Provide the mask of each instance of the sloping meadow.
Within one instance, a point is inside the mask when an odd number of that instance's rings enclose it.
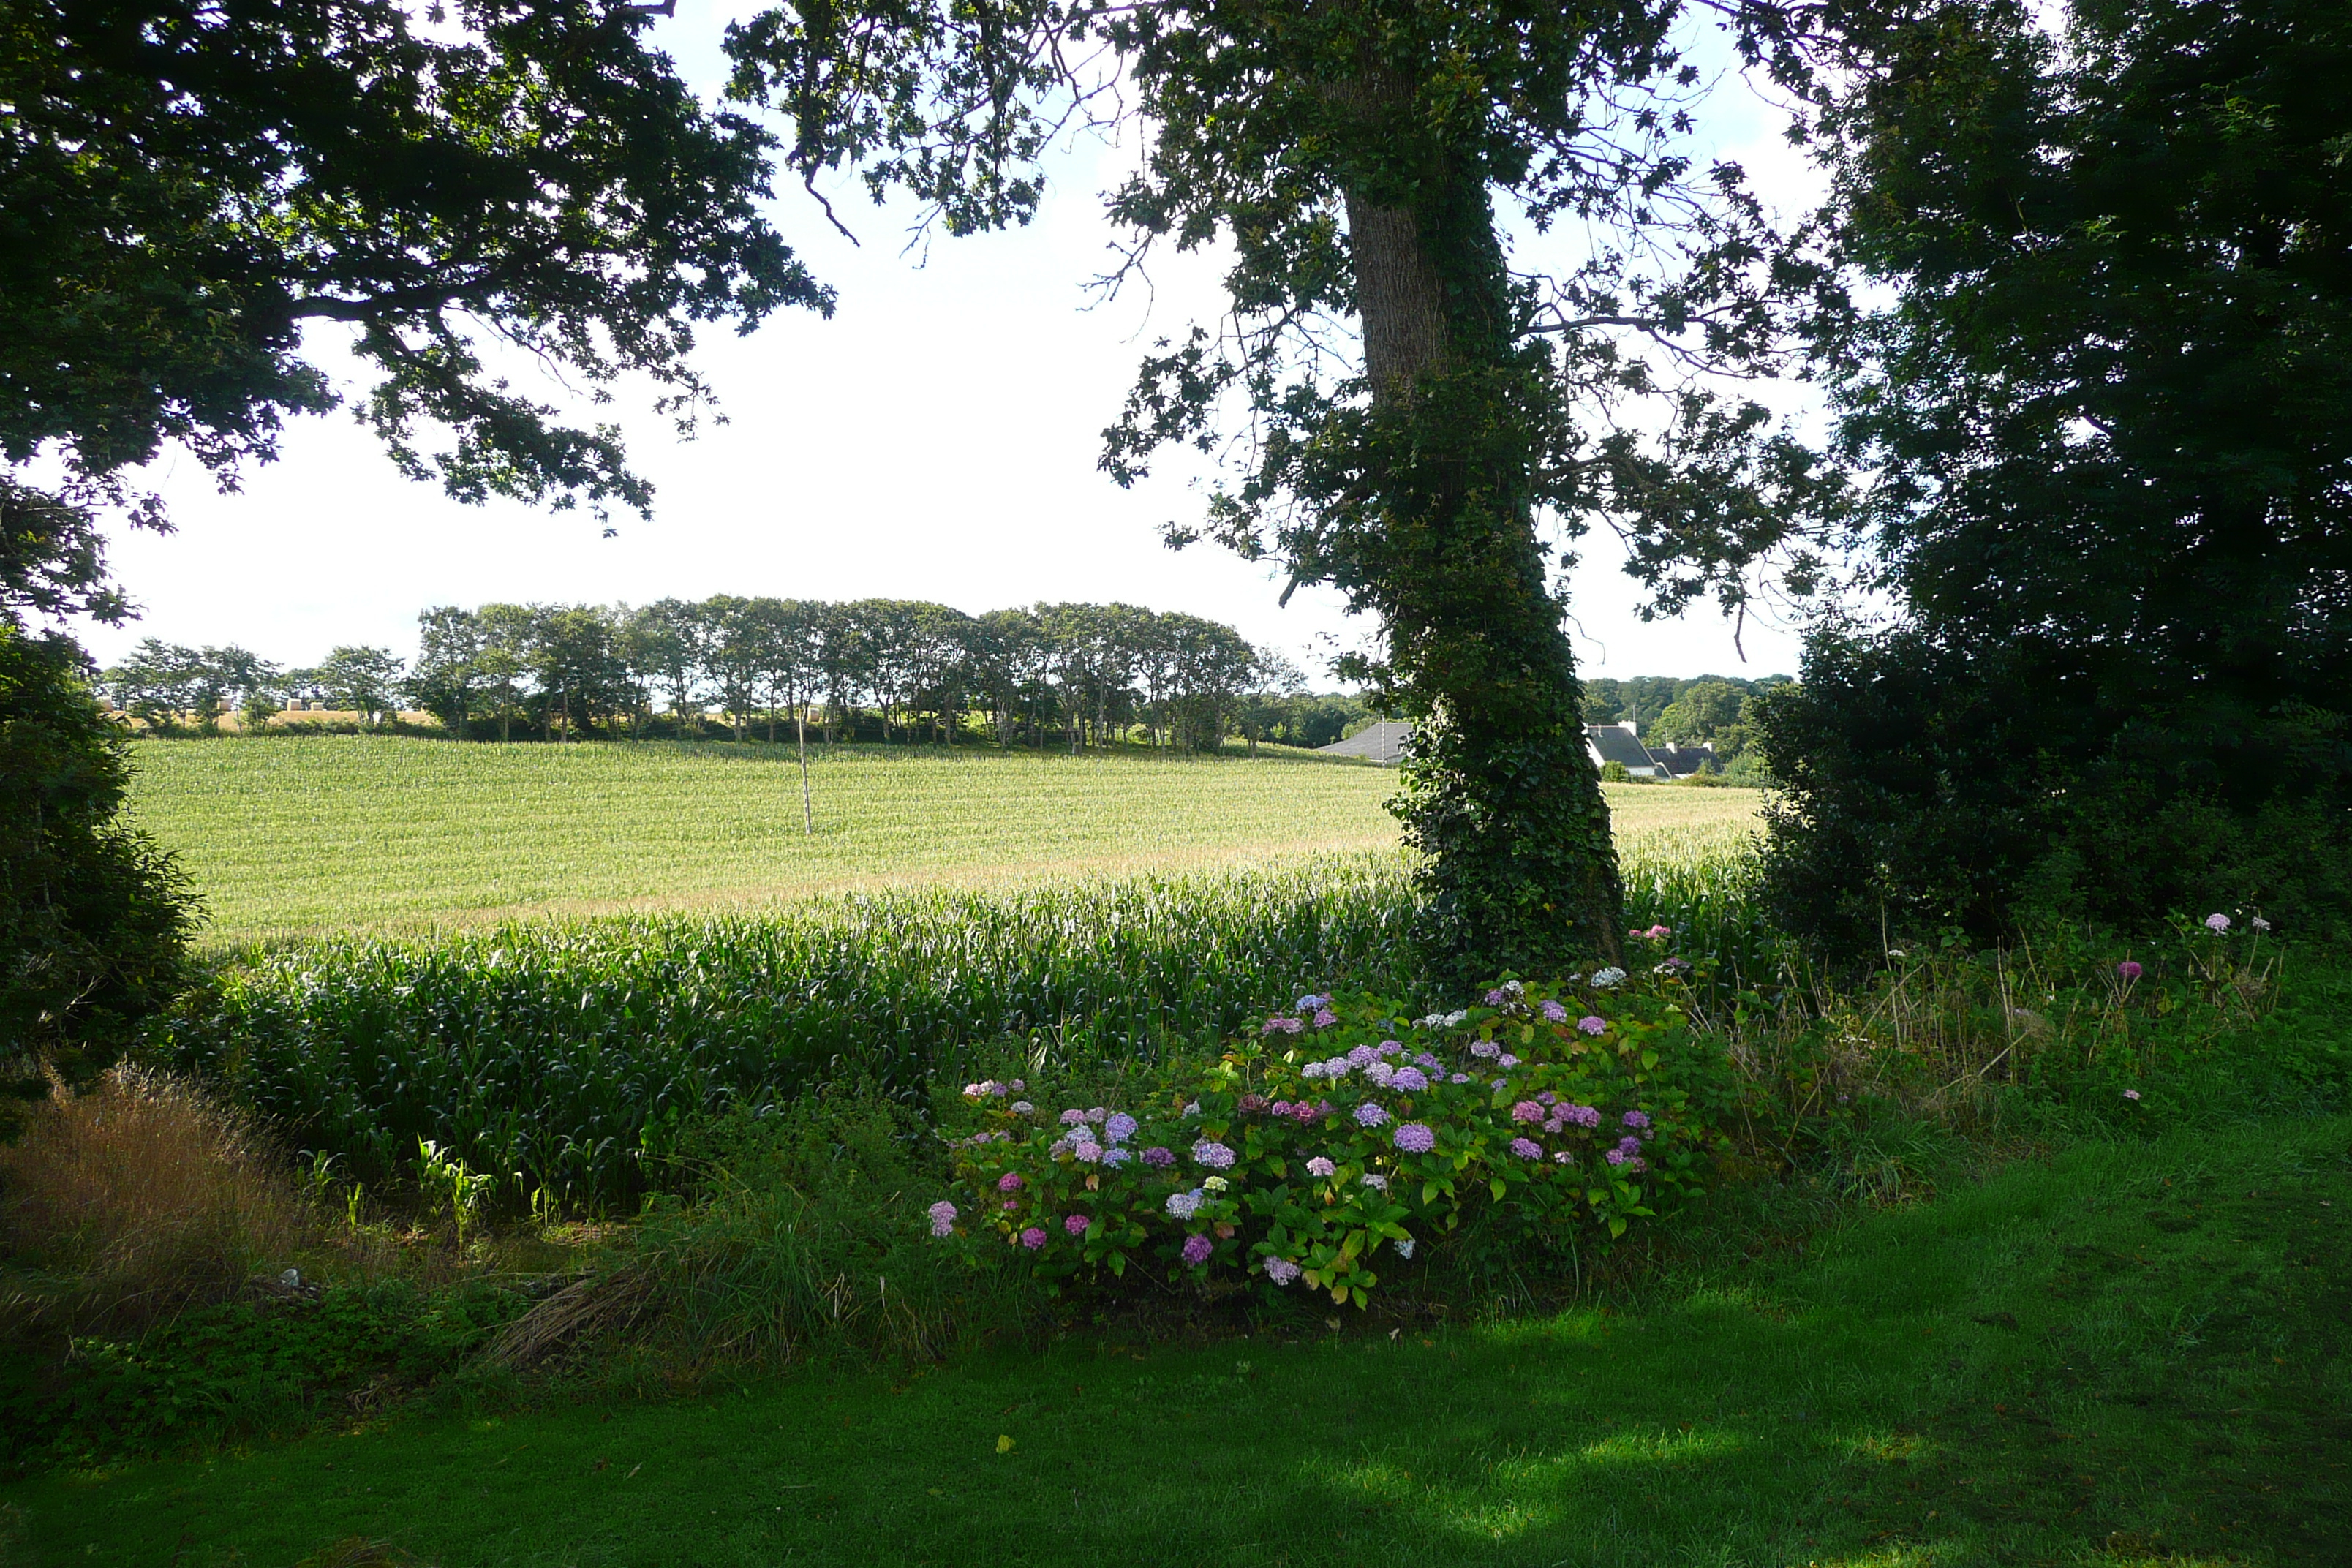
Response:
[[[909,891],[835,898],[761,914],[663,915],[527,922],[414,937],[336,936],[226,961],[156,1034],[152,1058],[224,1086],[306,1152],[331,1157],[347,1180],[405,1182],[426,1139],[498,1180],[502,1202],[583,1211],[629,1204],[694,1121],[733,1105],[773,1103],[825,1081],[859,1080],[919,1105],[934,1077],[1018,1053],[1041,1063],[1142,1057],[1214,1045],[1307,991],[1339,985],[1408,997],[1412,892],[1397,858],[1368,855],[1319,860],[1293,869],[1118,879],[1005,891]],[[1630,865],[1628,910],[1634,924],[1669,923],[1703,973],[1759,972],[1770,947],[1728,866]]]

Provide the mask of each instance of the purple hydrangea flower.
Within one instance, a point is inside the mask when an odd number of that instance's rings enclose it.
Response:
[[[1365,1101],[1358,1107],[1354,1114],[1354,1120],[1361,1126],[1370,1128],[1381,1126],[1390,1121],[1389,1112],[1376,1102]]]
[[[1089,1217],[1082,1214],[1072,1214],[1065,1218],[1063,1223],[1066,1232],[1074,1237],[1084,1235],[1090,1224]]]
[[[1520,1059],[1513,1054],[1506,1052],[1497,1058],[1497,1065],[1504,1068],[1507,1069],[1515,1068],[1520,1064]]]
[[[1171,1150],[1163,1146],[1154,1146],[1145,1150],[1140,1157],[1147,1166],[1163,1169],[1172,1166],[1176,1157]]]
[[[1066,1126],[1083,1126],[1087,1121],[1087,1114],[1082,1109],[1069,1109],[1061,1112],[1058,1118],[1059,1124]]]
[[[1319,1079],[1327,1076],[1327,1071],[1323,1063],[1319,1061],[1311,1061],[1303,1065],[1299,1069],[1301,1078],[1308,1080]]]
[[[1567,1010],[1561,1004],[1554,1000],[1547,1000],[1540,1004],[1541,1015],[1549,1021],[1555,1024],[1565,1022],[1568,1016]]]
[[[2232,923],[2231,917],[2223,913],[2217,912],[2207,916],[2203,923],[2206,928],[2217,934],[2226,932],[2231,927]]]
[[[1095,1163],[1102,1158],[1104,1151],[1101,1145],[1091,1138],[1073,1142],[1071,1152],[1076,1158],[1083,1163]]]
[[[1541,1147],[1533,1141],[1524,1137],[1512,1139],[1508,1146],[1509,1152],[1516,1156],[1525,1159],[1539,1159],[1543,1152]]]
[[[1625,1112],[1622,1120],[1624,1126],[1635,1129],[1647,1129],[1652,1125],[1651,1119],[1646,1113],[1637,1110]]]
[[[1346,1059],[1350,1066],[1360,1068],[1370,1068],[1378,1059],[1377,1054],[1370,1046],[1359,1045],[1346,1054]]]
[[[1606,1032],[1608,1026],[1604,1019],[1597,1016],[1586,1016],[1578,1020],[1577,1026],[1580,1031],[1589,1036],[1597,1036]]]
[[[1313,1022],[1318,1028],[1328,1027],[1337,1024],[1339,1020],[1335,1013],[1325,1007],[1313,1015]]]
[[[1309,1174],[1317,1177],[1327,1178],[1335,1175],[1337,1167],[1328,1157],[1318,1156],[1308,1160],[1306,1167]]]
[[[1220,1142],[1208,1140],[1202,1140],[1196,1142],[1191,1151],[1192,1156],[1196,1163],[1216,1170],[1230,1169],[1235,1163],[1237,1155],[1233,1149]]]
[[[958,1208],[950,1202],[942,1200],[929,1206],[926,1212],[930,1221],[931,1234],[936,1237],[944,1237],[951,1234],[954,1222],[958,1215]]]
[[[1464,1084],[1472,1081],[1470,1075],[1464,1073],[1455,1073],[1449,1076],[1448,1082],[1454,1084]]]
[[[1196,1267],[1207,1262],[1213,1250],[1213,1244],[1207,1236],[1195,1235],[1189,1237],[1182,1246],[1182,1257],[1185,1263]]]
[[[1263,1269],[1267,1279],[1276,1285],[1286,1287],[1298,1279],[1302,1271],[1298,1264],[1278,1257],[1267,1257],[1264,1262]]]
[[[1269,1017],[1263,1026],[1262,1033],[1265,1035],[1284,1034],[1294,1035],[1300,1033],[1303,1026],[1299,1018],[1276,1016]]]
[[[1114,1144],[1123,1143],[1138,1131],[1139,1124],[1134,1117],[1122,1111],[1110,1114],[1105,1124],[1105,1132],[1108,1142]]]
[[[1499,988],[1487,991],[1483,998],[1487,1006],[1500,1007],[1511,999],[1511,994],[1504,990]]]
[[[1395,1071],[1388,1086],[1399,1092],[1407,1094],[1422,1092],[1429,1087],[1429,1080],[1419,1068],[1407,1067]]]
[[[1115,1169],[1121,1167],[1133,1157],[1131,1150],[1115,1145],[1104,1149],[1101,1155],[1101,1163]]]
[[[1492,1058],[1501,1055],[1501,1047],[1491,1041],[1481,1040],[1473,1043],[1469,1048],[1472,1056],[1483,1058]]]
[[[1546,1108],[1536,1100],[1520,1100],[1511,1107],[1511,1116],[1514,1122],[1526,1123],[1538,1122],[1545,1119]]]
[[[1642,1148],[1641,1141],[1637,1135],[1630,1134],[1620,1140],[1616,1147],[1618,1151],[1628,1155],[1638,1153]]]
[[[1022,1231],[1019,1237],[1020,1243],[1024,1247],[1033,1250],[1041,1248],[1047,1243],[1047,1233],[1040,1227],[1031,1226]]]
[[[1613,1166],[1622,1166],[1629,1157],[1622,1148],[1612,1148],[1604,1154],[1605,1162]]]
[[[1010,1108],[1012,1111],[1017,1114],[1025,1115],[1034,1113],[1035,1107],[1030,1102],[1024,1100],[1013,1102]]]
[[[1385,1062],[1376,1059],[1366,1070],[1367,1079],[1381,1088],[1391,1088],[1397,1072]]]
[[[1022,1190],[1025,1184],[1024,1177],[1016,1173],[1007,1173],[998,1180],[997,1186],[1000,1192],[1009,1194]]]
[[[1328,994],[1309,994],[1299,997],[1295,1005],[1295,1010],[1302,1014],[1309,1014],[1329,1008],[1332,999]]]
[[[1410,1153],[1425,1153],[1433,1149],[1435,1139],[1433,1130],[1425,1124],[1416,1122],[1399,1124],[1392,1135],[1392,1142],[1399,1151]]]
[[[1375,1048],[1376,1054],[1383,1058],[1392,1058],[1405,1054],[1401,1042],[1391,1039],[1381,1042]]]
[[[1433,1053],[1423,1051],[1415,1056],[1413,1059],[1421,1068],[1429,1072],[1442,1072],[1444,1063]]]
[[[1200,1189],[1171,1194],[1165,1202],[1165,1210],[1172,1216],[1181,1220],[1192,1218],[1203,1202],[1204,1194]]]

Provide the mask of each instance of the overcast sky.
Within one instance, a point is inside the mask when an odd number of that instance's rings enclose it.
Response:
[[[1162,523],[1199,513],[1198,472],[1168,471],[1127,492],[1096,471],[1097,447],[1151,340],[1218,312],[1214,264],[1163,262],[1152,290],[1091,308],[1085,282],[1105,269],[1109,239],[1096,195],[1133,152],[1086,143],[1060,154],[1041,219],[1024,231],[935,242],[922,258],[903,257],[900,220],[853,198],[839,205],[864,245],[841,240],[799,192],[777,203],[777,226],[840,297],[835,318],[784,312],[750,337],[707,336],[697,357],[731,422],[683,443],[622,393],[634,464],[658,487],[653,520],[620,515],[609,540],[585,512],[551,513],[507,502],[467,508],[402,478],[346,413],[300,420],[288,432],[280,462],[248,474],[239,493],[221,496],[192,458],[166,458],[151,474],[179,526],[172,537],[115,531],[110,563],[145,614],[124,628],[79,628],[102,664],[147,635],[191,645],[237,643],[284,665],[312,663],[335,644],[367,643],[413,652],[417,611],[431,605],[509,601],[634,602],[726,593],[837,599],[875,596],[935,600],[972,612],[1045,600],[1121,601],[1217,618],[1295,658],[1321,688],[1327,658],[1367,636],[1329,594],[1304,588],[1278,609],[1281,580],[1209,544],[1171,553],[1158,538]],[[1742,664],[1727,626],[1710,610],[1652,626],[1633,616],[1639,595],[1605,533],[1592,534],[1571,589],[1580,665],[1590,675],[1793,672],[1798,641],[1789,626],[1749,620]],[[1719,111],[1714,137],[1786,200],[1801,199],[1810,183],[1759,107]],[[716,45],[728,8],[688,1],[655,33],[698,81],[715,80]],[[347,370],[332,327],[315,344],[330,372]]]

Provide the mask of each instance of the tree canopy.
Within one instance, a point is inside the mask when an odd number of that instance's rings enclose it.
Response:
[[[623,374],[651,381],[665,410],[690,424],[709,393],[688,360],[698,325],[727,320],[747,330],[782,304],[829,310],[830,299],[762,217],[772,139],[746,117],[705,107],[645,37],[649,8],[583,0],[465,0],[428,17],[397,0],[289,5],[27,0],[0,23],[0,458],[22,470],[46,458],[63,468],[68,498],[124,500],[124,476],[175,441],[229,485],[247,464],[273,455],[286,417],[336,402],[308,329],[340,322],[373,380],[356,405],[404,471],[468,500],[503,494],[558,506],[650,503],[613,426],[581,428],[509,387],[496,363],[501,353],[552,365],[602,399]]]

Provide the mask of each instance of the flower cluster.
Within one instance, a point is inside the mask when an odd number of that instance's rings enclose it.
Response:
[[[1411,1258],[1421,1242],[1475,1234],[1483,1245],[1558,1250],[1614,1237],[1697,1191],[1731,1090],[1727,1064],[1689,1029],[1672,992],[1609,970],[1566,987],[1507,980],[1484,991],[1480,1005],[1407,1021],[1377,1001],[1310,994],[1214,1058],[1177,1056],[1129,1079],[1130,1103],[1045,1110],[1008,1097],[1026,1086],[986,1080],[964,1094],[973,1123],[954,1131],[959,1201],[929,1210],[934,1235],[998,1238],[1050,1283],[1122,1280],[1137,1266],[1262,1280],[1267,1289],[1303,1285],[1360,1304],[1390,1259]],[[1487,1209],[1497,1220],[1463,1229],[1471,1211]]]

